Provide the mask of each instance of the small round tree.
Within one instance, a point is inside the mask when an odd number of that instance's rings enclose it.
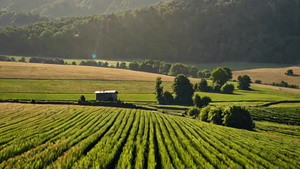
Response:
[[[208,87],[207,80],[203,79],[201,79],[200,84],[199,82],[198,89],[203,92],[204,92],[208,91]]]
[[[195,97],[194,101],[194,105],[199,108],[201,108],[203,106],[202,103],[201,97],[197,94]]]
[[[202,97],[201,101],[202,99],[202,106],[204,107],[208,105],[210,105],[208,104],[212,101],[210,97],[206,96]]]
[[[291,69],[287,70],[288,71],[284,74],[291,76],[294,74],[292,69]]]
[[[250,88],[250,83],[252,83],[252,82],[249,76],[247,75],[242,75],[238,76],[238,85],[237,87],[242,90],[249,90]]]
[[[167,104],[174,104],[174,100],[173,96],[170,92],[166,91],[163,93],[164,101],[164,103]]]
[[[227,83],[225,84],[221,87],[221,92],[227,94],[232,94],[234,90],[234,85],[232,84]]]
[[[195,108],[193,108],[188,111],[188,115],[191,116],[197,117],[199,115],[200,111],[199,109],[194,107]]]
[[[173,90],[176,95],[175,98],[175,102],[178,104],[188,105],[192,105],[193,103],[192,97],[194,93],[193,86],[190,82],[190,81],[185,75],[179,74],[181,75],[177,75],[177,76],[174,80],[173,86]]]
[[[238,106],[230,106],[223,114],[224,118],[223,119],[223,125],[242,129],[253,130],[253,129],[255,126],[251,116],[249,112],[246,108]]]

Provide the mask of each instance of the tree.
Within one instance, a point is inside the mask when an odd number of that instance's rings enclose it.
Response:
[[[193,103],[192,97],[194,93],[193,86],[190,82],[190,81],[185,75],[179,74],[181,75],[177,75],[177,76],[174,80],[173,86],[173,90],[176,95],[175,98],[175,102],[178,104],[188,105],[192,105]]]
[[[161,62],[159,69],[159,73],[164,74],[168,74],[170,69],[172,65],[164,62]]]
[[[194,99],[194,105],[199,108],[201,108],[203,106],[202,103],[201,97],[197,94],[196,95]]]
[[[23,58],[19,59],[19,62],[26,62],[26,61],[25,57],[21,57]]]
[[[221,108],[219,107],[213,107],[215,108],[211,108],[209,111],[207,121],[211,123],[221,125],[222,123],[222,118],[223,118],[222,114],[223,112]]]
[[[188,115],[191,116],[197,117],[199,115],[200,111],[198,108],[195,107],[193,108],[188,111]]]
[[[286,71],[288,72],[284,73],[289,76],[292,76],[294,74],[292,69],[290,69]]]
[[[121,62],[120,66],[118,66],[122,69],[127,69],[126,62]]]
[[[83,94],[80,98],[79,102],[82,103],[84,103],[86,100],[85,96]]]
[[[210,77],[214,84],[219,84],[217,85],[223,86],[226,82],[232,78],[232,74],[230,69],[227,67],[217,67],[219,68],[215,68],[211,74],[211,77]]]
[[[208,87],[207,80],[203,79],[202,78],[198,86],[198,87],[200,91],[204,92],[208,91]]]
[[[238,106],[230,106],[223,114],[224,118],[223,119],[223,125],[227,126],[232,127],[243,129],[252,130],[255,126],[255,125],[251,116],[249,112],[246,108]]]
[[[156,92],[156,99],[158,100],[159,104],[164,104],[163,89],[163,87],[161,85],[162,82],[161,77],[157,77],[156,82],[155,88]]]
[[[206,96],[205,96],[203,97],[202,98],[202,103],[203,107],[208,106],[206,105],[210,105],[208,104],[212,101],[210,97]]]
[[[72,65],[76,65],[76,62],[74,61],[73,60]]]
[[[252,83],[252,82],[249,76],[247,75],[242,75],[238,76],[238,85],[237,87],[242,90],[249,90],[250,88],[250,83]]]
[[[136,62],[133,62],[129,63],[129,69],[132,70],[138,70],[139,68],[139,64]]]
[[[165,104],[170,105],[170,104],[174,104],[174,100],[173,96],[170,92],[166,91],[163,93],[163,95]]]
[[[232,84],[227,83],[225,84],[221,87],[221,92],[227,94],[232,94],[234,90],[234,85]]]
[[[188,75],[190,73],[190,69],[189,66],[179,63],[175,63],[177,64],[172,65],[169,71],[169,75],[174,76],[176,76],[180,74]]]
[[[120,68],[120,65],[118,61],[116,64],[116,68]]]
[[[190,68],[189,75],[195,78],[197,77],[197,75],[198,69],[194,66],[193,66]]]

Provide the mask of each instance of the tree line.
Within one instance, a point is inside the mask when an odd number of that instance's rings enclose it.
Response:
[[[263,0],[259,1],[251,0],[234,0],[230,1],[216,0],[176,0],[170,2],[133,10],[110,14],[76,18],[63,18],[57,21],[41,22],[20,27],[6,27],[0,29],[0,53],[10,55],[23,55],[68,58],[91,58],[92,54],[97,54],[97,59],[146,59],[161,60],[167,62],[194,62],[198,63],[209,62],[236,61],[285,63],[299,63],[300,26],[300,6],[298,0]]]

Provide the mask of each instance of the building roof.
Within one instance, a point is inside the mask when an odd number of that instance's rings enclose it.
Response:
[[[95,91],[96,94],[100,93],[107,94],[115,94],[113,93],[117,94],[119,93],[115,90],[108,90],[106,91]]]

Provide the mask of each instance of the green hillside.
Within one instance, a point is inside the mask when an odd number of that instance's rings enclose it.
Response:
[[[286,128],[286,125],[278,125],[275,129],[271,123],[258,123],[257,131],[248,131],[219,126],[185,118],[147,111],[131,109],[52,105],[37,105],[7,104],[1,103],[0,110],[0,168],[7,168],[111,168],[239,168],[296,168],[300,165],[299,127]],[[279,133],[284,130],[286,134]]]
[[[239,61],[269,63],[299,63],[300,25],[300,6],[298,0],[263,0],[259,1],[251,0],[240,1],[236,0],[229,1],[217,0],[210,1],[198,0],[176,0],[171,2],[119,13],[79,18],[65,18],[57,21],[37,23],[19,28],[11,27],[0,29],[0,54],[58,57],[69,58],[91,58],[92,54],[96,54],[96,59],[156,59],[173,62],[190,62],[199,63],[210,62]]]
[[[38,0],[28,0],[24,1],[16,0],[1,0],[0,4],[1,8],[3,8],[9,11],[25,12],[29,12],[43,16],[59,17],[74,16],[84,16],[100,14],[116,12],[152,5],[160,2],[164,2],[168,0],[108,0],[110,1],[104,0],[42,0],[44,1]]]

